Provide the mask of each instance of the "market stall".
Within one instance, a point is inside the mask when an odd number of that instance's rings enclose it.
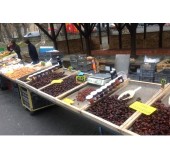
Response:
[[[52,66],[47,65],[41,62],[39,64],[35,65],[30,64],[26,65],[22,64],[18,62],[19,63],[13,64],[8,63],[1,65],[0,75],[18,85],[20,94],[21,100],[22,105],[32,113],[32,112],[54,105],[60,106],[65,108],[98,123],[99,124],[108,128],[121,134],[125,134],[136,135],[141,133],[139,128],[137,127],[140,122],[142,125],[143,118],[138,110],[132,109],[130,106],[137,102],[146,105],[151,105],[157,101],[161,97],[166,94],[170,89],[168,84],[163,88],[161,84],[130,80],[120,75],[113,79],[111,79],[111,74],[94,74],[92,75],[78,71],[64,68],[60,68],[59,64]],[[121,94],[129,90],[136,91],[133,96],[129,99],[126,100],[118,98]],[[128,97],[127,93],[124,98]]]

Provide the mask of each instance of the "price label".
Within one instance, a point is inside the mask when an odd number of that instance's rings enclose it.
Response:
[[[29,81],[32,80],[28,77],[25,79]]]
[[[71,67],[70,65],[68,68],[69,71],[72,71],[73,69],[72,65]]]
[[[52,80],[51,84],[59,84],[63,82],[64,81],[60,79],[58,80]]]
[[[142,113],[146,115],[151,115],[155,110],[156,112],[156,108],[153,107],[142,103],[140,102],[135,102],[129,106],[131,108]]]
[[[11,74],[15,71],[7,71],[7,74]]]
[[[85,82],[86,80],[86,76],[84,75],[82,76],[76,76],[76,81],[79,82]]]
[[[63,101],[68,104],[69,104],[69,105],[74,103],[74,101],[68,98],[64,98]]]

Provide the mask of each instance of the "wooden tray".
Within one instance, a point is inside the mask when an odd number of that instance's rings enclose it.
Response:
[[[154,103],[159,99],[161,99],[164,104],[167,105],[168,105],[168,101],[170,94],[170,84],[167,84],[165,88],[160,92],[153,97],[147,104],[152,106],[153,102]],[[136,133],[131,131],[131,128],[134,123],[142,114],[143,113],[138,112],[135,116],[126,123],[122,128],[121,132],[122,134],[131,135],[140,135]]]
[[[140,86],[143,88],[141,89],[135,94],[134,98],[130,101],[128,102],[130,103],[134,102],[134,101],[137,97],[141,97],[142,98],[142,102],[147,104],[148,103],[151,101],[149,100],[153,98],[157,95],[162,91],[161,86],[160,84],[151,83],[147,82],[131,80],[128,79],[123,85],[122,87],[112,94],[109,96],[113,95],[118,94],[118,95],[122,93],[127,90],[131,89],[135,89]],[[81,110],[82,115],[92,120],[96,121],[96,122],[106,126],[107,127],[117,132],[122,133],[121,129],[130,121],[136,117],[139,113],[140,112],[134,112],[123,124],[119,126],[101,118],[91,113],[86,111],[90,106],[87,106]],[[105,98],[107,98],[106,96]]]
[[[87,83],[85,83],[85,84],[80,87],[79,87],[75,90],[74,90],[71,92],[67,93],[62,96],[59,97],[59,98],[64,104],[63,100],[64,98],[68,98],[72,100],[74,100],[74,104],[68,106],[71,107],[75,107],[79,110],[80,110],[84,107],[87,106],[88,102],[85,100],[84,102],[80,102],[76,100],[76,96],[78,95],[78,92],[80,92],[85,89],[90,87],[91,88],[95,89],[95,90],[99,88],[100,88],[100,86]],[[68,105],[67,103],[66,105]]]

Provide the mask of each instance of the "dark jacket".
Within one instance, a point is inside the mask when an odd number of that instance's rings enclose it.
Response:
[[[29,43],[28,45],[28,49],[30,57],[31,57],[32,61],[38,61],[39,60],[37,51],[35,47],[32,43]]]
[[[17,54],[19,59],[22,59],[20,47],[16,44],[10,46],[8,47],[7,45],[7,50],[10,51],[15,51]]]

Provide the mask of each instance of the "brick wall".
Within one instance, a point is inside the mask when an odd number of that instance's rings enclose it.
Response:
[[[158,48],[159,40],[159,32],[150,32],[146,33],[146,39],[144,39],[144,34],[142,33],[138,33],[136,37],[137,39],[136,44],[138,49],[139,48],[147,48],[145,49],[152,48]],[[71,39],[73,40],[69,40],[70,53],[72,54],[75,53],[83,53],[81,41],[80,39]],[[119,49],[119,46],[118,35],[111,35],[110,38],[110,43],[109,45],[110,49]],[[123,34],[122,37],[122,48],[125,49],[130,49],[130,43],[131,45],[130,38],[130,34]],[[170,31],[166,31],[164,32],[163,33],[163,48],[170,48]],[[94,50],[98,50],[100,49],[100,45],[99,38],[98,36],[94,37],[94,35],[91,39],[91,49]],[[67,48],[66,41],[58,41],[58,46],[59,50],[65,53],[69,53],[67,51]],[[84,41],[83,43],[85,43]]]
[[[82,52],[81,40],[79,39],[72,39],[74,40],[70,40],[68,41],[70,52],[71,54],[76,53]],[[64,53],[68,53],[67,46],[67,45],[66,41],[60,41],[56,42],[58,43],[58,50]]]
[[[81,39],[73,39],[68,41],[69,44],[70,54],[81,53],[85,52],[82,50],[82,48]],[[100,49],[100,45],[99,38],[97,37],[92,37],[91,40],[91,48],[92,50],[96,50]],[[58,50],[64,53],[68,53],[67,46],[67,44],[65,40],[64,41],[60,41],[56,42],[58,43]],[[84,40],[83,38],[83,43],[85,43]]]
[[[146,34],[146,39],[144,39],[144,34],[142,33],[138,33],[136,37],[136,44],[137,48],[158,48],[159,42],[159,32],[149,32],[147,33]],[[118,35],[114,35],[110,36],[110,49],[118,49],[119,47]],[[163,33],[163,48],[170,48],[170,31],[166,31],[164,32]],[[123,49],[127,49],[130,48],[130,36],[129,34],[126,34],[122,35],[122,47]]]

